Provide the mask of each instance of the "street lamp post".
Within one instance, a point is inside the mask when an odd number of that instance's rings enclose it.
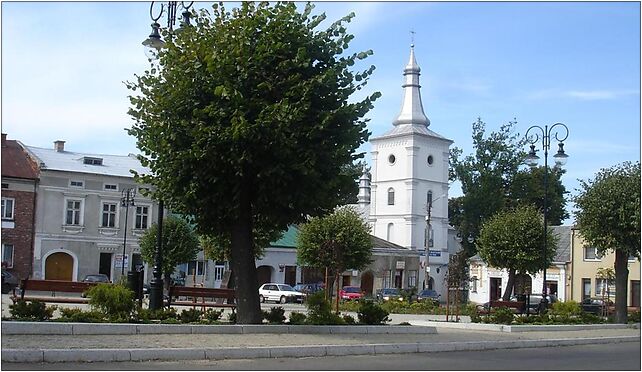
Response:
[[[161,39],[159,20],[167,9],[167,28],[170,34],[174,31],[173,27],[176,21],[179,2],[175,1],[170,1],[160,5],[160,11],[157,16],[154,16],[154,1],[150,5],[150,17],[153,22],[151,25],[152,31],[148,38],[141,43],[145,49],[145,55],[152,61],[158,59],[158,52],[165,46],[165,42]],[[162,230],[163,224],[164,202],[160,199],[158,205],[158,229],[156,249],[154,253],[154,259],[153,276],[150,285],[150,301],[149,306],[150,310],[157,310],[163,307],[163,290],[162,267],[163,258],[162,249]],[[190,26],[190,8],[194,3],[193,1],[186,4],[186,2],[180,2],[180,5],[183,10],[180,26],[175,32],[179,32],[183,29]]]
[[[121,206],[126,208],[125,214],[124,233],[123,251],[121,263],[121,275],[124,276],[126,249],[127,234],[128,216],[128,212],[129,206],[135,206],[134,199],[136,193],[134,188],[129,188],[121,191]]]
[[[549,129],[548,124],[543,127],[535,125],[529,128],[526,133],[526,140],[530,145],[530,150],[525,162],[532,168],[536,167],[539,158],[536,153],[535,145],[539,140],[541,132],[541,143],[544,154],[544,197],[543,210],[544,218],[543,241],[543,253],[542,257],[543,263],[543,278],[542,297],[540,305],[540,314],[546,309],[548,301],[547,297],[546,268],[547,264],[546,260],[547,244],[548,190],[548,151],[550,147],[553,133],[555,139],[558,143],[558,151],[554,156],[556,166],[562,166],[567,163],[568,156],[564,151],[564,141],[568,137],[569,131],[566,125],[562,123],[555,123]],[[528,136],[532,129],[534,133],[534,138]],[[560,133],[565,133],[561,137]]]

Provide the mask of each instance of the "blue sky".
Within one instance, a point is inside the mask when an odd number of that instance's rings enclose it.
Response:
[[[356,36],[349,51],[372,49],[375,54],[359,67],[377,66],[366,92],[380,91],[383,95],[369,114],[371,133],[378,135],[389,129],[399,110],[402,96],[402,70],[408,59],[411,28],[415,31],[416,58],[422,69],[421,82],[424,108],[431,121],[431,129],[451,139],[467,154],[471,152],[471,123],[481,116],[489,131],[514,118],[519,122],[517,129],[523,135],[529,126],[563,122],[570,128],[570,134],[565,147],[570,156],[563,182],[572,195],[579,186],[577,179],[591,178],[601,168],[640,158],[640,3],[552,2],[495,3],[483,2],[334,2],[316,4],[315,14],[325,11],[329,22],[354,11],[357,15],[347,29]],[[136,153],[135,141],[122,129],[131,126],[132,120],[127,114],[129,92],[122,82],[145,70],[148,64],[140,44],[150,32],[149,2],[2,2],[2,132],[31,146],[52,147],[54,140],[66,140],[69,151],[119,154]],[[458,186],[452,185],[450,196],[461,195]],[[195,7],[209,7],[211,2],[201,2]],[[365,144],[361,151],[369,152],[370,146]]]

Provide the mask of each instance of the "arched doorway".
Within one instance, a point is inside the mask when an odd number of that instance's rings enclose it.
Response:
[[[273,270],[271,266],[264,265],[262,266],[257,267],[257,274],[258,284],[259,286],[266,283],[272,282],[272,272]]]
[[[361,279],[361,283],[360,287],[362,292],[365,292],[366,295],[372,295],[373,291],[374,275],[371,271],[367,271],[362,274]]]
[[[427,289],[435,289],[434,286],[435,286],[434,282],[434,278],[433,277],[429,277]]]
[[[66,253],[62,252],[58,252],[47,256],[45,263],[45,280],[58,280],[73,281],[73,257]]]

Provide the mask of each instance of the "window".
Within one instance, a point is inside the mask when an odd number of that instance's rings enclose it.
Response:
[[[147,206],[137,206],[136,209],[135,224],[135,228],[138,229],[148,229],[149,207]]]
[[[13,220],[14,218],[14,208],[15,200],[12,198],[2,198],[1,201],[1,218],[4,219]]]
[[[65,225],[81,225],[81,210],[82,200],[74,200],[70,199],[66,201],[66,210]]]
[[[430,165],[432,165],[434,161],[432,154],[431,156],[430,154],[427,158],[427,163]]]
[[[391,165],[395,163],[396,159],[395,155],[391,154],[390,156],[389,154],[388,161],[390,165],[391,163]]]
[[[601,257],[598,253],[596,247],[584,247],[584,260],[597,261],[598,261],[602,258]]]
[[[14,246],[10,244],[3,244],[2,247],[2,265],[7,268],[13,268],[13,264]]]
[[[117,191],[118,189],[118,185],[116,184],[104,184],[104,190],[109,191]]]
[[[187,274],[190,275],[203,275],[204,271],[204,261],[190,261],[188,264],[188,270]]]
[[[84,188],[84,181],[76,180],[70,180],[70,187]]]
[[[382,288],[390,288],[391,286],[391,279],[392,271],[390,270],[385,270],[384,273],[382,283]]]
[[[116,219],[117,203],[102,203],[102,227],[115,227],[116,223]]]
[[[89,165],[101,165],[103,164],[103,160],[102,158],[84,157],[83,159],[83,163]]]
[[[393,237],[394,224],[393,223],[389,223],[387,226],[387,239],[385,240],[391,241]]]
[[[220,281],[223,279],[223,275],[225,270],[225,267],[223,266],[215,266],[214,273],[214,280],[216,281]]]
[[[428,191],[427,194],[427,205],[428,207],[432,207],[433,197],[433,195],[432,191]]]
[[[2,183],[1,186],[4,190],[5,189],[9,188],[9,184],[7,183]]]
[[[582,300],[591,297],[591,279],[589,278],[582,278]]]
[[[408,288],[417,287],[417,270],[409,270],[408,273]]]
[[[394,205],[395,201],[395,192],[393,188],[389,188],[388,191],[388,197],[387,204],[390,205]]]
[[[615,295],[616,290],[615,289],[615,281],[613,280],[609,280],[600,278],[596,278],[596,296],[607,296],[611,297]]]
[[[476,276],[472,276],[474,277],[471,277],[471,292],[476,293],[477,293],[477,284],[478,278]]]

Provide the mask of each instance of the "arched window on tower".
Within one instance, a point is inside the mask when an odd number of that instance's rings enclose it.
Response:
[[[433,199],[433,195],[432,191],[428,191],[427,194],[427,204],[428,206],[432,206]]]
[[[389,188],[388,191],[388,205],[394,205],[395,201],[395,192],[393,188]]]
[[[393,231],[394,225],[393,223],[389,223],[387,226],[387,241],[391,241],[391,240],[393,237]]]

